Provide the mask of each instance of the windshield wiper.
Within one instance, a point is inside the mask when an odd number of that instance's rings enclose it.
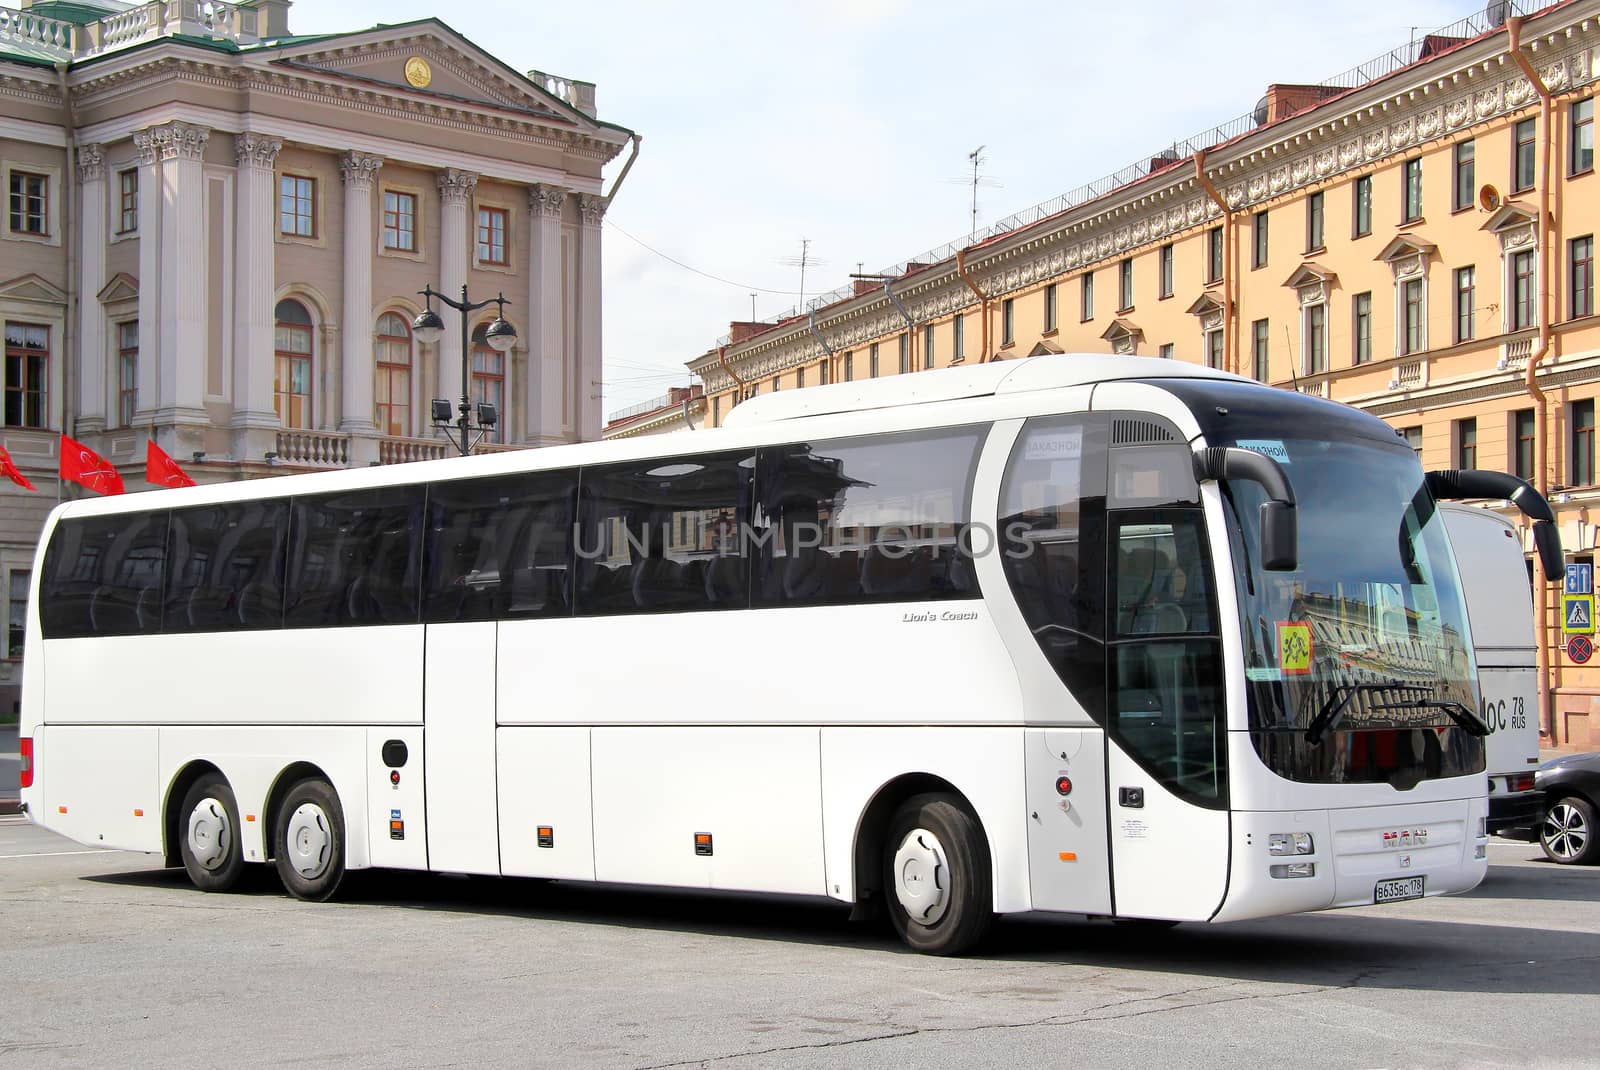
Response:
[[[1320,745],[1328,732],[1335,728],[1352,700],[1362,693],[1374,694],[1381,698],[1402,697],[1402,701],[1377,702],[1373,704],[1373,709],[1413,708],[1428,705],[1436,701],[1432,689],[1421,685],[1410,685],[1397,681],[1344,685],[1332,685],[1328,698],[1308,726],[1305,733],[1305,741],[1314,747]],[[1407,699],[1407,695],[1416,697]]]
[[[1459,726],[1469,734],[1480,738],[1488,736],[1491,730],[1487,724],[1467,706],[1459,702],[1448,700],[1431,699],[1405,704],[1408,708],[1419,708],[1438,709],[1443,711]]]

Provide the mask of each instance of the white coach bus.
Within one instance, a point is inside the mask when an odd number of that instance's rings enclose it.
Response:
[[[910,947],[938,954],[971,948],[997,913],[1054,912],[1173,921],[1224,921],[1465,891],[1485,875],[1485,765],[1473,649],[1449,541],[1433,503],[1460,483],[1424,474],[1411,450],[1383,423],[1352,409],[1172,361],[1066,355],[766,395],[738,407],[724,429],[79,501],[51,513],[34,573],[23,692],[24,802],[32,820],[81,842],[162,854],[206,890],[228,889],[247,864],[272,861],[292,895],[326,900],[349,869],[375,867],[829,896],[889,916]]]

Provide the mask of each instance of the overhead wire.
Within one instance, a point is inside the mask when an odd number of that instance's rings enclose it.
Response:
[[[697,268],[652,246],[626,230],[609,218],[604,218],[602,222],[649,252],[687,271],[719,283],[739,288],[747,293],[752,291],[762,293],[791,297],[799,296],[799,292],[786,290],[767,288],[728,279]]]

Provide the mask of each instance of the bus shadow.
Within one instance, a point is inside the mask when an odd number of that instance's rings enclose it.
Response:
[[[866,956],[908,957],[934,970],[1004,963],[1060,964],[1224,980],[1319,987],[1463,992],[1592,995],[1600,960],[1600,934],[1365,913],[1333,912],[1218,925],[1193,924],[1152,930],[1067,916],[1001,918],[977,953],[959,960],[926,959],[900,945],[885,922],[850,924],[844,905],[821,899],[483,877],[464,878],[405,872],[365,871],[351,874],[339,897],[342,903],[408,910],[508,917],[573,926],[604,926],[828,948]],[[199,895],[180,869],[126,872],[86,877],[90,881]],[[235,895],[286,897],[270,866],[251,866]],[[1600,882],[1590,880],[1578,893],[1537,898],[1592,901]],[[1526,889],[1514,897],[1534,898]]]

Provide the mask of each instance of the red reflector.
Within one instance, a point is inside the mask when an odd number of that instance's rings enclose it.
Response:
[[[398,770],[392,770],[390,776],[390,780],[393,785],[398,785],[400,781],[400,775]]]
[[[1071,779],[1065,776],[1061,776],[1056,779],[1055,787],[1058,793],[1063,796],[1070,794],[1072,787]]]
[[[1533,774],[1524,774],[1511,778],[1512,790],[1519,792],[1533,790],[1535,783],[1535,778]]]
[[[20,759],[19,788],[29,788],[33,785],[34,772],[33,768],[34,750],[32,737],[24,737],[19,740],[19,753]]]

